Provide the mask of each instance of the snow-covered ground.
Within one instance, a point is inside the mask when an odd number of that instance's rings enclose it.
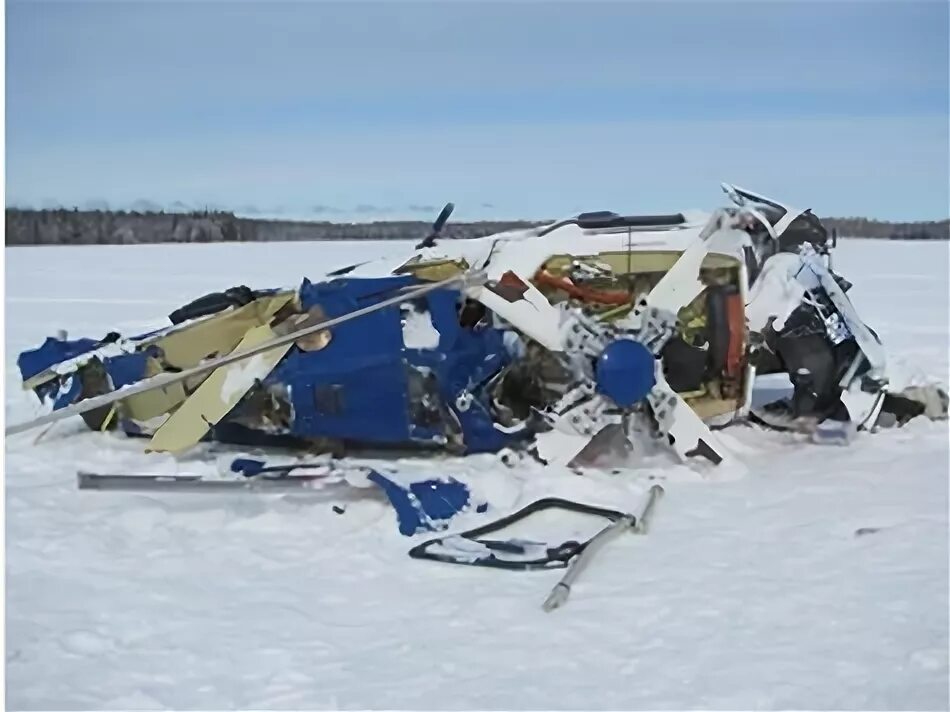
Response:
[[[336,515],[327,499],[298,496],[186,496],[77,492],[76,469],[104,472],[215,472],[213,463],[236,452],[219,447],[175,461],[164,455],[144,455],[141,442],[87,431],[80,421],[60,424],[35,445],[36,431],[15,436],[6,444],[7,588],[6,650],[7,702],[10,709],[274,708],[497,709],[948,709],[948,425],[920,419],[901,429],[862,435],[851,448],[811,445],[796,436],[734,426],[722,434],[746,466],[705,479],[682,467],[655,468],[633,475],[580,477],[537,469],[509,470],[493,457],[402,463],[403,470],[454,474],[470,482],[499,509],[515,508],[549,492],[621,508],[636,503],[651,476],[664,478],[665,491],[647,536],[624,536],[606,547],[581,578],[565,608],[545,614],[539,606],[562,572],[505,572],[409,560],[391,508],[369,496]],[[287,244],[6,248],[6,419],[19,422],[35,413],[34,397],[20,390],[15,355],[63,327],[73,336],[101,336],[113,329],[129,334],[162,324],[168,312],[201,293],[237,284],[279,286],[400,247],[395,243]],[[945,384],[948,370],[948,244],[846,240],[837,251],[836,267],[855,284],[852,297],[906,377],[934,377]],[[543,533],[588,533],[600,523],[546,519]]]

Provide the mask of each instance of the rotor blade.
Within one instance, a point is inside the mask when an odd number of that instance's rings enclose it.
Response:
[[[442,229],[454,210],[454,203],[448,202],[444,207],[433,224],[432,229],[432,235],[436,236],[440,234]]]
[[[704,286],[699,277],[700,269],[709,249],[709,235],[704,231],[681,255],[655,286],[636,306],[636,311],[641,312],[648,308],[654,308],[675,314],[699,295]],[[714,230],[709,234],[715,234]]]
[[[382,309],[416,299],[422,295],[456,283],[479,283],[485,276],[480,272],[458,274],[443,280],[410,289],[392,298],[329,320],[325,320],[266,342],[254,347],[213,359],[176,373],[163,372],[151,378],[109,393],[82,400],[29,421],[7,426],[4,434],[9,436],[99,408],[129,397],[168,386],[254,356],[295,341],[304,336],[324,330]]]
[[[722,182],[720,184],[722,189],[736,206],[742,207],[746,200],[740,195],[735,186],[728,183]]]
[[[528,279],[509,270],[499,280],[487,282],[469,291],[469,296],[478,301],[511,324],[518,330],[552,351],[563,351],[564,347],[561,332],[561,311],[550,304],[541,292]]]
[[[725,191],[727,185],[729,189],[743,200],[743,202],[748,201],[759,203],[781,210],[788,211],[790,207],[776,200],[733,184],[722,184]],[[726,191],[732,198],[732,193]]]
[[[542,416],[552,429],[535,434],[533,447],[539,458],[551,465],[564,466],[571,468],[606,468],[627,466],[633,453],[633,446],[628,436],[625,424],[605,412],[612,408],[611,402],[605,397],[597,395],[590,397],[583,395],[586,389],[579,389],[565,395],[560,403],[542,412]]]
[[[347,274],[351,272],[361,266],[369,263],[369,261],[362,261],[364,262],[355,263],[326,273],[326,276],[331,277],[342,276]]]
[[[430,233],[421,241],[416,245],[416,249],[420,249],[432,247],[435,243],[436,239],[440,237],[441,231],[452,213],[454,209],[454,203],[448,202],[434,222]]]
[[[674,392],[666,383],[658,383],[647,397],[654,416],[663,431],[667,433],[670,446],[685,463],[691,457],[700,456],[704,457],[715,466],[730,459],[729,453],[705,423],[680,395]]]
[[[554,429],[535,435],[533,447],[538,456],[550,467],[569,467],[589,443],[592,437],[572,432],[566,432],[562,430]]]
[[[263,381],[294,345],[284,344],[256,357],[246,365],[224,367],[216,370],[203,381],[154,433],[145,452],[180,452],[195,445],[238,404],[258,379]],[[275,338],[276,334],[269,324],[263,324],[247,331],[237,347],[245,349]]]

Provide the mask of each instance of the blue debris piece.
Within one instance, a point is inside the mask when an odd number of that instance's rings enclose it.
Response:
[[[118,389],[137,382],[144,378],[146,371],[147,360],[151,354],[151,350],[130,353],[104,359],[104,366],[112,384],[113,389]]]
[[[375,470],[370,470],[367,479],[380,487],[396,510],[400,534],[411,536],[420,531],[438,531],[446,528],[451,518],[472,506],[470,491],[466,485],[452,478],[446,480],[430,479],[404,484]],[[247,477],[252,477],[267,473],[287,473],[296,468],[306,466],[301,463],[269,466],[265,461],[252,458],[235,458],[230,465],[231,471]],[[474,507],[477,513],[487,512],[488,504],[483,502]]]
[[[271,478],[283,477],[289,475],[294,469],[316,466],[303,463],[296,463],[280,465],[267,465],[265,461],[249,458],[236,458],[231,464],[230,468],[232,472],[238,473],[245,477],[251,478],[261,475],[267,475]]]
[[[35,349],[22,352],[18,355],[17,364],[24,381],[46,370],[52,366],[93,350],[102,343],[97,340],[85,338],[73,340],[62,340],[51,337],[47,337],[43,344]]]
[[[62,362],[93,351],[108,342],[92,339],[60,340],[49,336],[42,346],[32,351],[25,351],[20,354],[17,361],[22,377],[26,380]],[[145,376],[148,357],[154,355],[154,347],[144,351],[103,358],[102,362],[114,390],[138,382]],[[52,400],[54,410],[61,409],[79,400],[82,393],[82,378],[76,373],[71,373],[42,384],[34,389],[41,401]]]
[[[56,410],[68,406],[77,400],[82,390],[82,383],[80,378],[76,375],[72,375],[64,380],[53,401],[53,409]]]
[[[253,477],[260,473],[266,469],[266,464],[264,461],[247,458],[236,458],[231,464],[230,468],[232,472],[239,473],[246,477]]]
[[[433,292],[426,296],[425,301],[435,327],[440,333],[439,347],[431,350],[404,349],[406,363],[411,367],[428,369],[435,377],[438,385],[438,395],[445,406],[452,410],[462,429],[466,453],[494,452],[521,437],[504,433],[495,428],[489,406],[490,397],[485,388],[490,379],[511,361],[511,353],[504,340],[504,332],[498,329],[484,326],[471,329],[461,327],[458,320],[458,302],[460,295],[457,290],[446,289]],[[466,407],[460,407],[459,396],[463,396]]]
[[[381,487],[396,511],[400,533],[405,536],[411,536],[421,531],[438,531],[446,528],[450,519],[469,507],[471,502],[471,496],[467,486],[450,477],[447,481],[430,479],[403,485],[374,470],[368,475],[368,479]],[[485,512],[488,504],[481,503],[476,507],[476,511]]]

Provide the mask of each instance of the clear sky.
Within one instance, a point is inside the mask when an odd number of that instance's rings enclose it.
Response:
[[[729,181],[831,216],[865,215],[888,219],[936,219],[948,216],[948,4],[946,0],[747,2],[408,2],[220,2],[7,0],[6,167],[8,205],[125,206],[144,200],[167,207],[210,205],[242,211],[326,219],[430,216],[448,199],[457,203],[456,218],[560,216],[581,210],[656,212],[720,205],[719,180]]]

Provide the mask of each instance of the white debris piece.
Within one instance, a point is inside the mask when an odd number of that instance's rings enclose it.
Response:
[[[127,339],[108,343],[88,352],[81,354],[52,366],[50,370],[59,375],[64,375],[75,372],[81,367],[97,357],[101,361],[128,353],[134,353],[138,343]]]
[[[795,279],[795,275],[802,267],[801,259],[796,255],[789,253],[779,253],[768,259],[750,291],[746,308],[746,314],[749,327],[752,331],[761,332],[767,324],[770,317],[775,317],[774,327],[775,331],[781,331],[787,318],[801,303],[805,293],[805,287]]]

